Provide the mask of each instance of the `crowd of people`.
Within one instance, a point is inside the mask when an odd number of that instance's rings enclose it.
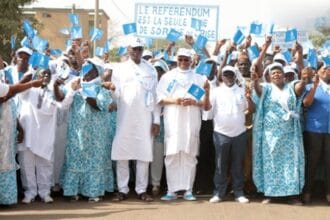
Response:
[[[86,196],[90,202],[98,202],[108,192],[115,192],[113,201],[127,200],[131,189],[130,179],[135,179],[134,190],[140,200],[149,202],[165,188],[167,192],[159,198],[164,201],[176,200],[183,191],[183,200],[194,201],[198,190],[205,191],[212,187],[213,192],[209,202],[216,203],[224,200],[231,182],[235,200],[240,203],[249,203],[245,194],[247,185],[252,184],[264,197],[263,203],[268,203],[283,197],[293,204],[311,203],[315,174],[323,168],[326,202],[330,204],[330,65],[319,57],[316,68],[307,62],[302,46],[297,41],[291,50],[293,60],[288,62],[279,48],[269,53],[272,38],[268,35],[259,50],[259,56],[252,60],[247,50],[252,44],[252,37],[248,36],[243,44],[239,45],[221,40],[217,42],[214,51],[210,54],[206,48],[197,52],[189,48],[176,48],[175,42],[171,42],[161,55],[156,56],[146,48],[142,40],[136,36],[128,39],[127,54],[122,55],[120,63],[113,64],[108,57],[90,57],[88,41],[73,39],[72,44],[61,56],[51,60],[46,68],[31,66],[28,61],[33,52],[32,48],[23,47],[17,50],[9,65],[0,59],[0,205],[16,204],[18,196],[16,173],[18,169],[24,193],[23,203],[29,204],[39,196],[44,203],[54,202],[50,192],[62,190],[64,196],[74,201]],[[197,71],[202,64],[212,65],[208,73]],[[188,47],[194,44],[193,36],[184,36]],[[163,166],[166,172],[166,186],[161,186]],[[223,56],[219,56],[221,47],[227,47]],[[170,57],[175,48],[175,55]],[[151,195],[148,188],[151,184]]]

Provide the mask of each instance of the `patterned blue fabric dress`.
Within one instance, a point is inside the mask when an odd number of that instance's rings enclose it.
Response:
[[[87,197],[94,197],[103,196],[106,191],[113,192],[113,177],[112,166],[110,156],[110,142],[109,144],[110,135],[109,120],[110,114],[108,111],[108,107],[112,100],[108,90],[101,88],[96,98],[97,104],[100,111],[93,108],[84,100],[80,93],[76,93],[73,99],[69,113],[68,128],[67,143],[61,181],[65,196],[74,196],[80,194]]]
[[[275,85],[269,84],[263,84],[263,92],[258,103],[257,110],[254,120],[253,133],[253,179],[258,191],[263,192],[266,196],[270,196],[274,197],[281,196],[297,195],[301,193],[304,183],[304,151],[303,147],[301,125],[298,116],[301,110],[301,100],[297,99],[292,85],[288,84],[283,88],[282,99],[284,99],[288,108],[284,107],[283,103],[279,98],[278,92],[275,92]]]
[[[16,169],[16,163],[15,159],[16,149],[16,106],[12,98],[4,103],[0,104],[0,165],[0,204],[5,205],[17,204],[17,192]]]

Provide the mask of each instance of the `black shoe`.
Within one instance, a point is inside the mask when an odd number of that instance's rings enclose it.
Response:
[[[112,201],[119,202],[125,200],[129,199],[128,198],[128,194],[122,193],[123,192],[118,192],[115,196]]]

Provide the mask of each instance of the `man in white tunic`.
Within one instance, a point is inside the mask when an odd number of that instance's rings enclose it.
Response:
[[[113,71],[113,82],[116,88],[114,96],[117,100],[117,122],[116,133],[112,147],[112,160],[117,161],[116,173],[117,171],[117,184],[119,192],[115,200],[120,201],[126,199],[129,191],[128,183],[129,179],[129,160],[136,160],[136,177],[135,190],[141,200],[146,201],[152,201],[152,199],[146,192],[148,181],[149,164],[152,160],[152,143],[153,135],[158,134],[160,121],[159,116],[160,107],[156,105],[156,95],[157,73],[154,67],[146,61],[142,59],[143,47],[142,41],[138,38],[133,37],[130,42],[128,48],[129,59],[116,67]]]
[[[24,203],[31,203],[35,198],[37,194],[45,203],[53,202],[53,200],[50,196],[50,190],[52,182],[53,166],[53,154],[55,134],[56,116],[56,106],[53,97],[53,93],[47,85],[50,80],[50,70],[40,70],[37,77],[48,79],[46,83],[40,88],[33,88],[19,95],[22,103],[19,120],[23,129],[25,134],[23,143],[18,145],[18,158],[21,169],[21,174],[22,184],[25,191],[24,193],[25,197],[22,201]]]
[[[178,67],[163,75],[159,82],[157,89],[157,102],[164,106],[165,147],[165,161],[168,191],[166,195],[161,198],[163,200],[172,200],[177,198],[176,192],[185,189],[184,200],[196,200],[192,193],[197,161],[196,157],[198,153],[199,141],[199,132],[201,124],[201,108],[207,110],[211,107],[209,100],[209,85],[206,77],[195,73],[191,68],[192,59],[190,51],[181,47],[177,53],[177,59]],[[193,83],[201,88],[204,88],[205,92],[203,99],[199,101],[189,94],[188,90]]]

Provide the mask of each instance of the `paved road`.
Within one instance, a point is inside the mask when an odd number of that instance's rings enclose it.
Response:
[[[296,220],[302,220],[306,219],[317,220],[330,220],[330,206],[327,206],[324,202],[319,199],[309,206],[294,206],[280,203],[264,205],[260,203],[260,199],[254,199],[250,204],[239,204],[233,201],[231,197],[222,203],[212,204],[208,202],[209,197],[199,197],[197,201],[193,202],[184,201],[180,198],[173,202],[163,202],[158,199],[151,203],[145,203],[138,200],[132,195],[129,200],[118,203],[111,202],[111,196],[106,196],[100,203],[88,203],[86,199],[76,202],[70,202],[61,197],[55,197],[55,202],[52,204],[47,204],[37,201],[29,205],[19,204],[12,207],[0,207],[0,220],[30,220],[77,219],[97,219],[144,220],[154,219],[165,220],[187,219],[188,220],[211,220],[215,219],[226,220],[254,220],[258,219],[267,220],[275,219]]]

